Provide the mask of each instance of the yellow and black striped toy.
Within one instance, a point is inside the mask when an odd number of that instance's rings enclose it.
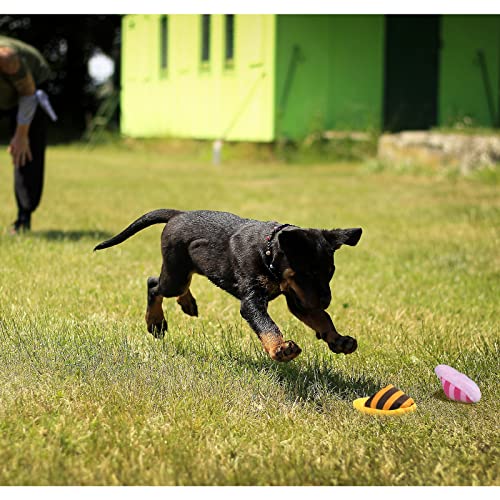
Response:
[[[399,415],[416,410],[416,405],[413,399],[397,388],[394,385],[390,384],[379,391],[370,397],[360,398],[354,401],[353,404],[354,408],[361,412],[373,415]]]

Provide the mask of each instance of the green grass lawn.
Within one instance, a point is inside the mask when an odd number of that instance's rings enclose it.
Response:
[[[54,147],[49,150],[45,193],[29,236],[11,238],[5,229],[15,216],[10,160],[3,149],[0,160],[0,485],[499,485],[499,395],[500,199],[498,185],[471,179],[375,172],[360,164],[299,165],[237,160],[215,167],[203,158],[156,145],[125,144],[88,150],[76,147]],[[173,299],[164,302],[171,330],[161,342],[145,331],[146,278],[159,273],[161,262],[159,244],[161,225],[146,230],[119,246],[94,254],[91,248],[145,212],[158,208],[225,210],[248,217],[322,228],[363,226],[364,232],[358,247],[344,247],[337,252],[331,312],[338,330],[358,338],[359,350],[350,356],[335,355],[287,311],[283,297],[270,305],[270,313],[286,335],[300,345],[304,352],[289,364],[276,364],[265,355],[255,334],[239,316],[239,303],[201,277],[194,277],[192,289],[200,310],[200,318],[185,317]],[[382,419],[358,413],[352,408],[352,400],[372,393],[391,382],[416,399],[418,411],[400,418]],[[438,363],[450,364],[473,379],[482,390],[479,404],[465,405],[446,400],[433,370]]]

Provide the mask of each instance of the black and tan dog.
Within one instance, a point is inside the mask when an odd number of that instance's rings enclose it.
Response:
[[[361,228],[323,230],[305,229],[290,225],[241,218],[231,213],[210,211],[182,211],[170,209],[160,209],[144,214],[120,233],[96,246],[95,251],[119,244],[139,231],[154,224],[166,223],[161,239],[161,248],[163,260],[160,276],[148,278],[146,322],[149,332],[162,339],[168,326],[162,310],[163,297],[175,297],[185,313],[192,316],[198,316],[196,301],[190,291],[190,284],[193,273],[204,275],[213,283],[241,301],[240,313],[256,333],[270,357],[278,361],[290,361],[301,353],[299,346],[291,340],[285,341],[281,332],[267,312],[268,302],[284,293],[290,312],[314,330],[318,339],[324,340],[333,352],[348,354],[357,349],[356,339],[338,333],[326,309],[331,302],[330,282],[335,270],[333,254],[343,244],[354,246],[359,240],[362,232]]]

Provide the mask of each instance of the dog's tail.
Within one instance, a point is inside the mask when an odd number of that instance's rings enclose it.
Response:
[[[167,223],[170,219],[179,214],[183,213],[182,211],[171,209],[159,209],[146,213],[133,222],[126,228],[123,231],[109,239],[97,245],[94,249],[94,251],[103,249],[118,245],[138,232],[152,225],[160,223]]]

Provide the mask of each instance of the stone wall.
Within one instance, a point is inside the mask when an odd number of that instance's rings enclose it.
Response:
[[[452,166],[457,166],[461,172],[466,173],[479,168],[500,164],[500,135],[473,135],[418,131],[412,131],[393,134],[384,134],[380,137],[378,145],[378,158],[381,162],[399,165],[428,165],[437,168],[443,165]]]

